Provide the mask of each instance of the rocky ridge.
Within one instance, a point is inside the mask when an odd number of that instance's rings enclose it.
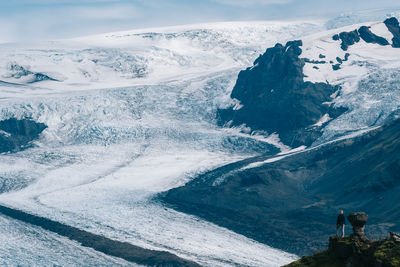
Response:
[[[352,223],[354,233],[347,237],[343,237],[331,236],[329,239],[329,246],[327,250],[319,252],[311,256],[302,257],[301,259],[286,266],[287,267],[311,267],[316,266],[355,267],[393,267],[400,266],[400,235],[391,232],[388,237],[380,240],[371,240],[366,237],[364,233],[364,229],[368,216],[364,213],[359,212],[357,213],[353,213],[348,216],[348,220]]]

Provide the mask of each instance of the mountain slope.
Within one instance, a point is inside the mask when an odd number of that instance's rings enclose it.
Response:
[[[399,78],[400,52],[396,44],[397,32],[400,28],[396,18],[391,18],[382,23],[370,23],[366,25],[356,25],[307,37],[302,41],[289,42],[284,46],[278,44],[268,50],[255,61],[253,66],[241,72],[230,96],[237,102],[229,108],[218,110],[219,122],[227,127],[240,127],[254,133],[262,130],[270,133],[277,133],[284,144],[290,146],[300,146],[297,150],[304,149],[304,144],[311,147],[302,152],[282,153],[276,157],[262,156],[231,164],[201,175],[184,186],[169,191],[161,198],[179,210],[197,215],[262,242],[298,254],[307,254],[322,247],[333,226],[337,209],[363,210],[369,213],[377,235],[383,233],[388,226],[397,229],[399,224],[398,213],[391,208],[383,211],[382,206],[398,201],[400,152],[399,134],[400,124],[398,117],[400,98]]]
[[[379,125],[385,122],[390,113],[397,109],[400,98],[400,88],[394,82],[400,78],[398,70],[400,63],[400,50],[398,50],[397,40],[400,30],[399,24],[396,18],[391,18],[382,23],[370,23],[350,26],[340,29],[306,37],[302,41],[288,42],[285,46],[278,44],[269,49],[254,62],[253,66],[240,72],[230,97],[236,102],[230,107],[218,110],[219,124],[228,127],[242,127],[253,132],[264,131],[270,134],[277,133],[284,144],[293,147],[325,142],[354,131]]]
[[[339,111],[331,105],[325,103],[331,101],[331,97],[339,88],[323,82],[316,83],[304,81],[303,68],[306,62],[300,58],[302,41],[292,41],[283,46],[279,43],[272,48],[267,49],[266,53],[258,58],[252,67],[240,72],[235,86],[230,97],[239,101],[240,105],[229,109],[219,110],[219,120],[231,126],[244,124],[254,130],[264,130],[269,133],[278,132],[282,141],[289,146],[311,145],[319,137],[317,127],[310,127],[326,114],[334,119],[343,113],[345,109]],[[310,129],[305,130],[308,126]]]
[[[369,228],[373,232],[390,225],[393,230],[400,230],[399,214],[395,206],[391,205],[399,201],[400,180],[398,175],[400,170],[400,119],[385,126],[353,139],[348,139],[307,151],[270,159],[257,159],[258,163],[239,164],[228,173],[219,169],[204,174],[182,187],[168,191],[162,199],[177,209],[194,214],[275,247],[299,254],[308,254],[314,250],[323,248],[328,236],[334,232],[336,211],[342,208],[346,211],[357,210],[365,210],[370,216]]]

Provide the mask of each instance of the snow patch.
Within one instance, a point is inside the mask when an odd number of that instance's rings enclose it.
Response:
[[[263,161],[251,163],[244,167],[239,170],[241,171],[249,169],[256,168],[257,168],[269,163],[271,163],[279,161],[285,158],[290,155],[299,153],[307,149],[307,147],[305,146],[301,146],[296,148],[280,152],[280,153],[276,154],[280,156],[276,157],[273,157]]]
[[[243,106],[239,100],[237,99],[233,99],[231,100],[235,103],[234,104],[233,110],[238,110],[242,108]]]
[[[373,33],[378,36],[385,38],[389,43],[390,45],[392,44],[393,34],[388,30],[387,26],[383,23],[374,23],[376,24],[372,24],[370,29],[372,33]]]
[[[5,131],[1,130],[0,129],[0,134],[5,136],[6,137],[10,137],[11,135],[11,134]]]
[[[241,171],[254,168],[260,167],[266,164],[271,163],[282,160],[283,159],[287,157],[288,156],[281,156],[272,158],[259,162],[255,162],[248,165],[240,169],[240,171]]]
[[[331,119],[329,115],[330,114],[326,114],[324,115],[320,118],[318,122],[311,126],[313,126],[320,127]]]

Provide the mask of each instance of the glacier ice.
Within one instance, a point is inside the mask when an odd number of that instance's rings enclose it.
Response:
[[[126,241],[143,247],[166,250],[205,265],[226,266],[237,264],[255,266],[278,266],[293,260],[296,256],[279,251],[212,224],[165,207],[153,199],[155,194],[183,184],[198,174],[221,165],[268,151],[276,154],[279,144],[275,136],[268,137],[243,133],[238,129],[221,129],[215,125],[216,108],[230,104],[229,94],[239,69],[243,68],[268,46],[274,43],[317,31],[323,28],[321,22],[264,22],[212,24],[126,32],[32,44],[28,47],[21,45],[2,45],[0,68],[0,119],[29,117],[48,126],[33,148],[13,154],[0,154],[1,203],[78,227],[115,239]],[[32,83],[10,74],[10,64],[15,64],[33,73],[43,73],[55,79]],[[7,254],[0,259],[9,262]]]
[[[276,134],[246,132],[244,128],[229,129],[216,127],[216,109],[234,104],[240,109],[240,104],[228,98],[239,70],[249,65],[267,47],[319,31],[325,27],[321,21],[303,22],[265,22],[208,24],[161,29],[146,29],[33,44],[29,47],[22,45],[1,45],[0,80],[0,119],[29,117],[48,126],[33,148],[13,154],[0,154],[0,203],[18,208],[116,239],[126,241],[148,248],[166,250],[205,265],[224,266],[235,264],[255,266],[277,266],[291,261],[295,256],[274,249],[197,218],[170,209],[153,199],[154,195],[185,183],[204,171],[254,155],[291,150],[281,144]],[[340,85],[342,90],[333,95],[332,101],[336,106],[348,108],[348,112],[334,120],[322,119],[326,126],[318,144],[329,141],[341,136],[381,125],[399,106],[399,54],[393,50],[380,50],[361,42],[349,48],[350,58],[337,73],[320,65],[318,71],[308,62],[305,67],[306,80],[327,82]],[[318,60],[320,54],[324,54],[328,60],[346,56],[328,32],[304,38],[303,57]],[[31,83],[25,76],[40,73],[52,78]],[[0,260],[10,262],[8,256],[0,256]]]
[[[332,140],[338,137],[357,130],[379,126],[392,119],[391,114],[400,109],[400,87],[399,83],[400,77],[400,69],[396,68],[390,69],[383,69],[378,66],[369,66],[370,72],[367,76],[358,82],[357,90],[344,96],[338,97],[335,101],[335,105],[348,108],[349,111],[330,123],[325,127],[323,137],[317,142],[322,143],[327,140]]]
[[[110,257],[95,251],[89,248],[84,248],[77,243],[61,237],[57,235],[15,220],[10,219],[4,216],[0,216],[0,225],[2,230],[0,234],[0,241],[2,245],[0,249],[0,264],[3,266],[47,266],[51,263],[52,266],[111,266],[140,266],[117,258]]]

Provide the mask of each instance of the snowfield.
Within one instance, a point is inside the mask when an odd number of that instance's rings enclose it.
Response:
[[[192,216],[174,211],[153,200],[156,194],[183,184],[202,172],[232,162],[267,151],[273,151],[279,142],[274,135],[270,137],[247,134],[235,129],[221,129],[215,125],[216,108],[232,103],[229,96],[239,70],[247,66],[270,45],[322,30],[322,22],[306,22],[289,22],[225,23],[132,31],[25,45],[2,45],[0,68],[0,119],[29,117],[48,126],[33,148],[17,153],[0,155],[0,177],[2,184],[1,203],[115,239],[152,249],[165,250],[207,266],[229,266],[233,265],[260,266],[279,266],[293,260],[297,257],[274,249]],[[19,257],[30,259],[34,252],[28,250]],[[13,247],[24,247],[24,242],[11,240]],[[9,254],[2,254],[3,262],[11,262]]]
[[[277,22],[239,22],[193,25],[154,29],[137,30],[84,37],[74,39],[24,45],[13,44],[3,45],[0,53],[2,60],[0,68],[1,80],[12,83],[25,84],[34,84],[38,80],[35,74],[39,73],[48,77],[41,77],[39,87],[54,90],[82,90],[139,85],[153,85],[168,81],[188,79],[220,71],[231,70],[235,67],[240,69],[252,63],[254,59],[268,47],[279,41],[284,41],[321,30],[323,26],[322,21],[298,22]]]
[[[169,209],[153,199],[156,194],[181,185],[203,172],[225,164],[279,148],[290,150],[282,145],[273,133],[269,136],[250,134],[237,129],[224,129],[216,126],[216,109],[233,104],[229,96],[239,71],[251,65],[258,55],[277,43],[300,38],[304,41],[302,57],[317,60],[320,53],[326,55],[328,61],[345,55],[338,41],[333,41],[331,36],[339,30],[315,34],[326,29],[323,21],[293,22],[234,22],[129,31],[32,44],[4,44],[0,50],[0,119],[29,117],[48,126],[33,148],[13,154],[0,154],[1,203],[112,238],[147,248],[165,250],[207,266],[279,266],[294,260],[297,256],[274,249],[192,216]],[[399,84],[400,50],[361,42],[349,48],[350,59],[342,64],[342,69],[334,72],[329,64],[316,70],[310,62],[304,68],[306,80],[327,82],[342,86],[342,91],[331,99],[337,105],[348,107],[351,111],[332,121],[327,117],[321,118],[320,125],[327,124],[321,143],[339,136],[379,125],[400,103]],[[33,230],[44,248],[49,242],[62,250],[79,250],[81,262],[72,262],[67,257],[65,264],[72,265],[88,264],[103,265],[103,258],[92,259],[93,255],[77,247],[69,241],[21,224],[12,225],[1,216],[0,222],[22,239],[11,239],[5,235],[0,237],[9,242],[0,255],[0,262],[12,263],[11,249],[22,247],[32,240]],[[373,32],[387,38],[391,35],[378,23],[370,23]],[[20,250],[17,257],[34,260],[37,250]],[[58,252],[45,250],[49,263]],[[128,263],[109,258],[122,266]],[[349,26],[343,30],[354,30],[357,26]]]
[[[305,80],[312,82],[327,82],[333,85],[339,85],[341,89],[333,96],[331,103],[338,107],[346,107],[349,111],[327,124],[324,130],[324,135],[317,143],[322,143],[352,132],[377,126],[382,125],[393,112],[399,109],[400,97],[400,87],[398,83],[400,79],[400,49],[391,47],[393,36],[383,22],[369,22],[346,27],[312,35],[303,39],[303,52],[301,57],[312,60],[305,64],[304,70]],[[340,48],[341,40],[336,41],[331,38],[339,32],[349,32],[360,28],[362,26],[370,27],[371,32],[386,39],[390,45],[383,46],[366,42],[362,39],[349,47],[346,52]],[[339,63],[338,58],[344,61],[338,70],[333,70],[332,65]],[[321,124],[331,121],[329,117],[324,116],[320,119]],[[321,64],[312,63],[321,60],[327,63]],[[348,54],[348,60],[345,62],[346,54]],[[320,59],[320,55],[326,56]]]

